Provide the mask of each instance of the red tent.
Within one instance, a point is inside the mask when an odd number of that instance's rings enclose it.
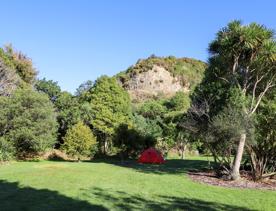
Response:
[[[163,157],[162,157],[161,153],[159,153],[156,149],[152,148],[149,148],[144,151],[143,151],[138,160],[139,163],[148,163],[159,164],[163,164],[165,162]]]

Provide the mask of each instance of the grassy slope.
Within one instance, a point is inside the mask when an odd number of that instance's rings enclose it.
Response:
[[[49,162],[19,162],[8,165],[0,166],[0,198],[1,210],[104,210],[108,209],[119,210],[124,209],[128,210],[133,209],[147,209],[156,210],[165,209],[198,210],[276,210],[276,192],[270,191],[250,190],[230,189],[194,183],[185,175],[188,170],[195,168],[200,168],[207,165],[207,162],[203,160],[169,160],[166,164],[162,166],[140,165],[135,162],[130,162],[122,166],[116,161],[97,161],[89,163]]]

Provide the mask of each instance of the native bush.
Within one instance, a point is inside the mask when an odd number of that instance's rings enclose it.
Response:
[[[144,102],[140,108],[138,109],[138,113],[144,117],[147,118],[151,119],[155,119],[156,117],[161,116],[166,112],[166,107],[164,106],[163,105],[161,101],[160,101],[151,100]]]
[[[9,97],[0,97],[0,108],[1,112],[0,125],[1,125],[0,132],[1,136],[15,147],[17,157],[24,157],[33,156],[45,151],[54,146],[56,139],[57,124],[56,120],[56,116],[53,105],[46,95],[34,91],[30,89],[24,89],[15,91],[13,95]]]
[[[63,137],[64,142],[62,146],[61,147],[66,153],[72,156],[77,158],[79,160],[83,157],[92,157],[95,155],[97,148],[97,143],[96,138],[88,126],[86,126],[83,122],[79,122],[73,126],[69,129],[68,130],[64,138]]]
[[[172,97],[168,103],[168,107],[172,110],[177,111],[181,111],[185,112],[189,109],[190,105],[190,100],[189,95],[183,92],[178,92],[175,94],[176,95]]]
[[[248,145],[247,150],[250,156],[252,174],[255,180],[258,180],[267,177],[272,176],[276,174],[276,102],[275,98],[269,99],[266,98],[259,108],[256,115],[255,141],[252,144]]]

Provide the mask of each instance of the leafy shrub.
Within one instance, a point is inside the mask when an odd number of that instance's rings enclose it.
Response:
[[[171,99],[168,104],[168,107],[173,110],[176,111],[183,111],[185,112],[189,109],[190,105],[190,99],[188,94],[181,92],[177,92],[175,96],[171,98]]]
[[[162,116],[166,111],[165,105],[164,107],[161,102],[153,100],[148,100],[150,101],[147,101],[139,108],[138,113],[142,115],[143,117],[147,118],[154,119],[158,116]]]
[[[79,160],[83,157],[89,156],[92,157],[95,155],[97,147],[97,143],[96,138],[93,134],[89,127],[83,124],[85,123],[81,122],[78,122],[78,123],[71,127],[67,132],[64,138],[64,143],[61,148],[69,155],[75,157]]]

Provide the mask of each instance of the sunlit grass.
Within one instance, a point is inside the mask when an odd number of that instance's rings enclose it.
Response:
[[[276,192],[269,191],[216,187],[193,182],[187,176],[187,171],[205,167],[209,164],[206,158],[199,157],[183,160],[171,159],[164,165],[146,165],[138,164],[134,161],[129,161],[123,164],[119,161],[113,160],[100,160],[92,162],[84,162],[80,163],[70,162],[52,162],[48,161],[34,162],[17,162],[6,165],[0,166],[0,210],[95,210],[104,210],[108,209],[117,210],[128,210],[137,209],[158,210],[162,209],[181,210],[275,210],[276,204]]]

